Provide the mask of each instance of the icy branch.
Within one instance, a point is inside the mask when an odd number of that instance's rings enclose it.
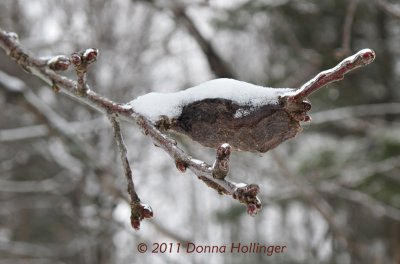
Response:
[[[88,89],[86,81],[87,77],[86,79],[87,68],[89,65],[97,60],[98,53],[97,49],[90,48],[81,52],[77,52],[72,54],[71,56],[71,60],[75,68],[77,76],[78,76],[78,84],[77,88],[78,94],[79,96],[83,96],[87,93]]]
[[[164,150],[174,159],[177,166],[180,171],[184,172],[186,168],[190,169],[198,178],[206,183],[210,187],[214,189],[221,194],[231,195],[233,198],[246,205],[249,213],[253,215],[260,211],[262,207],[259,199],[257,196],[259,189],[257,185],[253,184],[236,183],[223,179],[218,179],[213,176],[213,167],[202,161],[193,158],[188,155],[176,145],[176,141],[172,140],[155,127],[151,121],[142,116],[138,118],[138,124],[142,129],[144,134],[148,136],[152,139],[156,146],[158,146]],[[255,186],[257,186],[257,191],[255,191]]]
[[[135,112],[129,104],[120,104],[103,97],[92,90],[88,84],[84,85],[85,89],[83,93],[78,83],[59,74],[55,70],[60,71],[66,67],[68,63],[64,56],[48,59],[38,58],[33,55],[20,44],[18,40],[18,36],[14,33],[5,31],[0,28],[0,47],[27,72],[38,77],[54,89],[66,94],[79,102],[84,103],[105,114],[110,115],[114,115],[115,121],[122,120],[138,124],[147,136],[158,146],[165,150],[180,166],[180,168],[187,168],[192,171],[195,175],[209,186],[218,191],[218,193],[230,195],[247,206],[249,213],[254,214],[258,212],[261,208],[261,203],[257,196],[259,189],[257,185],[238,184],[222,179],[217,179],[213,177],[213,171],[212,166],[202,161],[192,158],[176,146],[176,141],[169,138],[158,130],[151,121]]]
[[[337,65],[331,69],[320,72],[317,76],[307,82],[299,89],[293,92],[289,92],[281,97],[286,97],[290,101],[299,101],[308,96],[312,93],[330,83],[338,81],[343,79],[345,74],[359,67],[368,65],[374,60],[375,56],[374,50],[367,49],[363,49],[354,55],[347,58],[342,61]]]
[[[216,178],[220,179],[224,179],[228,173],[229,171],[229,159],[231,151],[231,148],[229,144],[226,143],[222,145],[217,149],[216,159],[213,165],[213,176]]]
[[[150,218],[153,216],[153,212],[150,206],[146,204],[141,203],[140,199],[136,192],[135,187],[133,180],[132,172],[127,156],[127,149],[123,139],[119,122],[116,120],[115,116],[111,115],[109,117],[114,133],[114,137],[118,146],[123,167],[128,186],[127,189],[129,196],[130,194],[131,216],[131,224],[134,229],[138,230],[140,227],[140,221],[145,218]]]
[[[141,219],[151,217],[152,211],[148,206],[141,203],[134,189],[131,170],[127,158],[127,150],[122,138],[119,121],[126,121],[137,124],[155,145],[163,149],[174,161],[179,170],[184,171],[188,168],[201,180],[221,194],[226,194],[231,196],[247,206],[247,210],[250,215],[255,215],[261,208],[261,202],[257,196],[260,190],[257,184],[234,183],[225,179],[228,169],[228,162],[230,151],[229,146],[223,145],[218,149],[216,161],[213,166],[191,157],[178,147],[176,141],[163,134],[152,121],[139,113],[129,104],[120,104],[103,97],[92,90],[86,82],[86,69],[89,64],[96,60],[98,51],[94,49],[88,49],[83,52],[73,54],[71,58],[61,55],[48,59],[38,58],[33,55],[20,44],[16,34],[7,32],[0,29],[0,47],[4,49],[9,57],[13,59],[26,71],[40,78],[54,89],[64,93],[78,101],[87,104],[110,117],[116,141],[120,151],[125,173],[128,183],[128,191],[130,195],[132,212],[131,220],[133,228],[138,228]],[[302,86],[299,90],[280,89],[278,92],[287,100],[298,101],[320,88],[328,84],[341,79],[349,71],[368,64],[373,61],[375,55],[372,50],[366,49],[344,60],[332,69],[322,72]],[[54,115],[50,109],[44,108],[42,103],[36,100],[31,93],[23,92],[28,100],[57,128],[65,127],[65,122],[60,122],[60,118]],[[64,70],[68,68],[71,60],[78,75],[78,83],[55,72]],[[269,93],[273,90],[275,96],[276,89],[266,90],[262,88],[263,93]],[[178,9],[176,15],[182,16],[182,12]],[[65,133],[73,139],[70,132]],[[327,211],[321,210],[322,215]],[[330,218],[329,213],[324,216]],[[317,204],[317,208],[322,207]],[[264,98],[255,98],[259,100]]]

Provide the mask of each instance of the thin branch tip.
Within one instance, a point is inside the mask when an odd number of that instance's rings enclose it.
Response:
[[[229,171],[229,160],[231,152],[231,148],[229,144],[227,143],[223,143],[217,150],[216,155],[216,159],[212,166],[213,172],[213,177],[217,178],[218,179],[224,179],[227,175]]]
[[[284,98],[289,101],[300,101],[304,99],[316,91],[325,86],[329,84],[343,79],[345,74],[351,71],[360,67],[365,66],[373,62],[376,56],[375,52],[371,49],[363,49],[355,54],[346,58],[339,63],[335,67],[321,72],[314,77],[303,85],[299,89],[285,94],[283,97]]]
[[[114,137],[118,146],[123,167],[125,176],[127,180],[127,191],[130,196],[131,212],[131,223],[132,227],[136,230],[140,230],[140,221],[146,218],[151,218],[153,215],[153,210],[149,205],[142,203],[135,189],[135,186],[133,180],[133,176],[131,168],[128,160],[127,153],[127,148],[124,142],[120,126],[115,114],[110,114],[109,117],[114,133]]]
[[[82,96],[86,95],[89,89],[87,85],[87,75],[86,77],[88,66],[96,61],[99,54],[99,50],[92,48],[90,48],[79,52],[76,52],[71,55],[71,60],[73,65],[74,65],[78,78],[77,83],[78,83],[77,88],[77,95]]]

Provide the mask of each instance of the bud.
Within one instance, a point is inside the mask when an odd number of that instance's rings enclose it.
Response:
[[[48,60],[47,64],[49,68],[55,71],[64,71],[68,69],[71,63],[70,59],[67,57],[63,55],[53,56],[50,60]]]
[[[186,172],[187,166],[187,164],[186,163],[182,161],[176,160],[175,163],[176,167],[179,171],[183,173]]]
[[[89,64],[95,62],[97,59],[98,53],[99,55],[98,49],[90,48],[88,49],[87,49],[83,52],[82,59],[85,63]]]
[[[71,56],[71,60],[74,65],[74,66],[78,66],[82,64],[82,60],[80,55],[77,53],[73,53]]]

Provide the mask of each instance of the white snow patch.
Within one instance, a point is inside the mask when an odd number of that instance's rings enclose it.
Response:
[[[246,109],[239,108],[235,113],[234,116],[234,118],[240,118],[244,117],[248,115],[252,112],[252,110],[254,111],[254,109]]]
[[[201,84],[197,86],[179,92],[171,93],[157,93],[153,92],[139,97],[129,103],[137,113],[145,116],[153,122],[157,121],[163,115],[172,118],[177,118],[181,113],[184,106],[194,102],[206,99],[214,99],[218,98],[231,100],[236,102],[239,106],[245,106],[253,111],[262,106],[268,104],[278,104],[278,96],[293,90],[286,88],[270,88],[259,86],[244,82],[231,79],[216,79]],[[239,112],[234,115],[235,119],[250,114],[245,111]]]
[[[227,148],[231,146],[227,143],[225,143],[220,146],[223,148]]]

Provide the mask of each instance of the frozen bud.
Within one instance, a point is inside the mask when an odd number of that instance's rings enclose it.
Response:
[[[88,49],[87,49],[83,52],[82,59],[85,63],[89,64],[95,62],[99,53],[98,49],[90,48]]]
[[[74,65],[77,66],[81,65],[82,64],[82,60],[80,55],[77,53],[73,53],[71,56],[71,60]]]
[[[52,86],[52,90],[56,93],[60,92],[60,88],[57,84],[53,83]]]
[[[250,216],[254,216],[258,213],[258,209],[256,205],[254,204],[249,204],[247,207],[247,212]]]
[[[71,63],[70,59],[67,57],[63,55],[53,56],[50,60],[48,60],[47,64],[49,68],[55,71],[64,71],[68,69]]]
[[[187,168],[187,164],[181,161],[177,160],[175,162],[176,167],[179,171],[183,173],[185,172]]]
[[[354,56],[360,55],[364,64],[366,65],[369,64],[374,61],[374,60],[376,56],[374,51],[370,49],[364,49],[360,51]]]
[[[11,38],[15,40],[19,40],[19,39],[18,35],[14,32],[8,32],[7,35]]]
[[[136,218],[132,218],[131,216],[131,225],[133,229],[138,230],[140,229],[140,220]]]
[[[153,217],[153,211],[151,207],[147,204],[141,204],[142,206],[141,216],[144,218],[149,218]]]
[[[247,195],[253,196],[256,196],[260,191],[260,187],[258,185],[254,184],[250,184],[246,187],[247,189],[246,191]]]
[[[231,148],[229,144],[227,143],[225,143],[221,145],[217,150],[217,157],[221,159],[225,158],[229,158],[231,152]]]

